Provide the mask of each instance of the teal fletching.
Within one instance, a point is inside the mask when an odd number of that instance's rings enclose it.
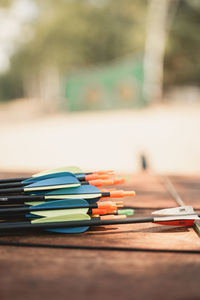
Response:
[[[69,195],[76,196],[80,195],[84,195],[85,197],[80,197],[86,199],[88,199],[89,198],[84,198],[88,196],[86,195],[91,195],[91,193],[93,197],[97,197],[101,197],[101,193],[99,189],[96,187],[92,185],[81,185],[81,186],[74,188],[66,188],[50,191],[52,192],[45,192],[44,195],[47,196],[54,196],[58,195],[59,196],[64,195],[62,196]],[[91,198],[93,198],[92,197],[88,197]]]
[[[70,233],[82,233],[88,230],[89,229],[88,225],[87,227],[80,227],[68,228],[52,229],[48,229],[45,231],[49,231],[57,233],[65,233],[63,234]]]
[[[38,181],[52,178],[56,177],[71,176],[75,178],[76,178],[76,176],[69,172],[56,172],[58,173],[53,173],[40,176],[36,177],[30,177],[30,178],[23,181],[22,180],[22,184],[27,185],[25,184],[30,184]]]
[[[37,205],[30,206],[30,210],[35,211],[33,210],[37,211],[39,209],[44,208],[44,210],[49,208],[53,209],[54,208],[63,208],[78,207],[82,206],[86,207],[88,206],[88,202],[86,200],[82,199],[61,199],[63,200],[48,201],[41,204]]]
[[[28,192],[30,191],[39,190],[43,190],[53,189],[70,186],[79,186],[80,184],[79,180],[74,176],[63,176],[59,177],[55,177],[43,180],[37,181],[24,187],[24,190]]]

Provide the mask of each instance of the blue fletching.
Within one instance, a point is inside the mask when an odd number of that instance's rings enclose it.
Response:
[[[24,216],[27,218],[38,218],[38,216],[30,213],[29,213]]]
[[[33,210],[37,211],[39,209],[44,208],[44,210],[50,208],[54,209],[55,208],[63,208],[78,207],[83,206],[87,207],[89,203],[86,200],[82,199],[65,199],[61,200],[48,201],[38,205],[30,206],[30,210],[35,211]]]
[[[47,196],[54,195],[75,195],[94,194],[95,197],[95,194],[99,194],[101,193],[99,189],[96,187],[92,185],[82,185],[78,187],[66,188],[64,188],[56,190],[50,191],[52,192],[48,192],[42,193]]]
[[[60,228],[54,229],[48,229],[45,231],[49,231],[59,233],[82,233],[88,230],[89,228],[89,226],[85,226],[87,227],[82,227],[62,228],[58,229]]]
[[[98,200],[99,202],[100,198],[91,198],[86,200],[89,202],[87,203],[91,204],[95,204]]]
[[[71,176],[75,177],[75,178],[77,177],[73,174],[69,172],[56,172],[58,173],[53,173],[49,174],[36,177],[32,177],[23,181],[22,180],[22,184],[30,184],[38,181],[52,178],[56,177]]]
[[[27,188],[34,188],[32,189],[39,187],[37,188],[43,187],[56,186],[54,187],[61,185],[80,184],[79,180],[74,176],[63,176],[59,177],[55,177],[43,180],[38,181],[31,184],[27,186],[25,186],[25,190]]]

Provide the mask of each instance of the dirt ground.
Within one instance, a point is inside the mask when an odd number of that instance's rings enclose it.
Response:
[[[140,110],[133,110],[93,112],[43,114],[34,101],[20,100],[7,105],[0,105],[0,170],[5,171],[30,171],[67,165],[78,165],[86,170],[95,169],[114,169],[120,172],[138,172],[140,168],[139,158],[141,153],[146,154],[152,168],[155,172],[176,174],[185,173],[200,173],[200,105],[194,104],[183,105],[179,104],[155,106]]]

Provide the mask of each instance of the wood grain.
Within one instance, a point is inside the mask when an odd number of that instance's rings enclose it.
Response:
[[[162,299],[199,299],[200,256],[196,254],[189,254],[134,252],[87,250],[78,250],[4,246],[0,246],[0,273],[1,277],[0,300],[47,299],[96,299]],[[56,245],[76,245],[124,247],[138,247],[156,249],[192,249],[200,250],[200,239],[193,229],[181,228],[148,224],[131,224],[125,225],[100,228],[96,228],[83,234],[71,235],[52,234],[45,232],[32,232],[14,233],[0,236],[0,241],[34,243],[42,243]],[[148,174],[138,174],[131,177],[130,182],[126,185],[126,189],[134,189],[137,194],[135,200],[127,199],[125,204],[136,208],[136,216],[147,215],[155,208],[173,207],[177,205],[162,184],[159,177]],[[200,176],[172,176],[171,179],[186,205],[193,205],[196,209],[200,208],[198,197],[200,193]],[[16,174],[7,174],[14,178]]]

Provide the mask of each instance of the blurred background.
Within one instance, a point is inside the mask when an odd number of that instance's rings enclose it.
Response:
[[[175,174],[186,173],[200,173],[200,33],[200,0],[43,0],[0,0],[0,171],[31,171],[68,165],[78,165],[86,170],[101,169],[115,169],[120,172],[140,172],[140,156],[145,154],[154,172]]]

